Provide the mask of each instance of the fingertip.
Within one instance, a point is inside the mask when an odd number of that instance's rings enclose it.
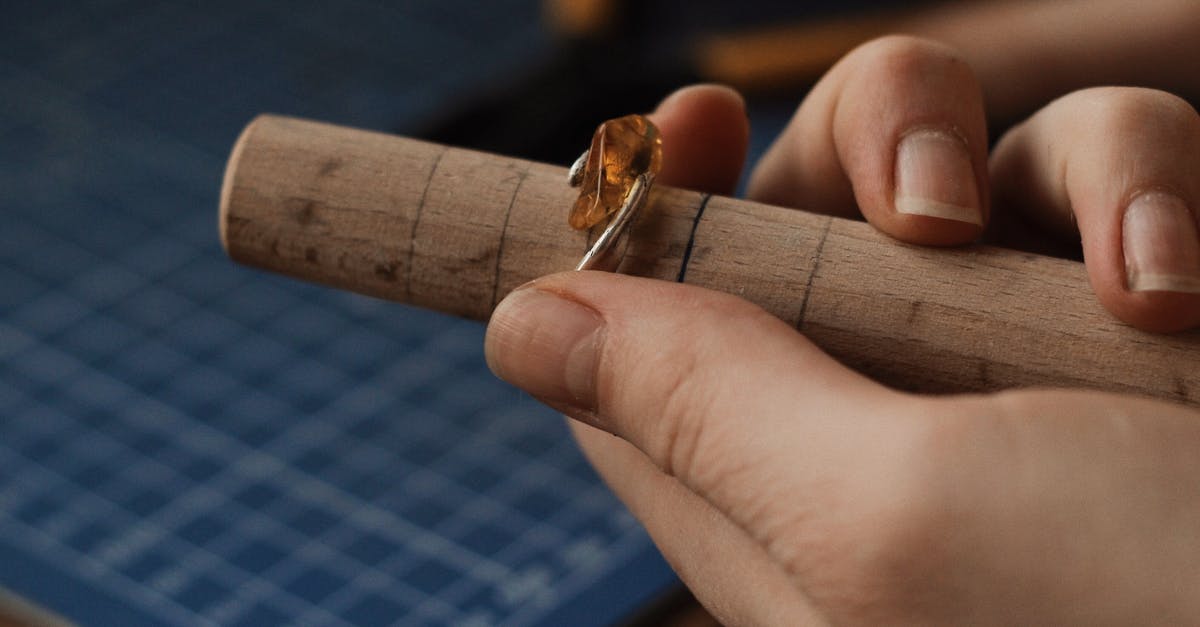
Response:
[[[1085,250],[1091,249],[1095,262],[1087,264],[1095,290],[1103,304],[1118,318],[1140,329],[1156,332],[1176,332],[1197,326],[1200,322],[1200,237],[1195,218],[1187,202],[1174,193],[1160,188],[1136,194],[1125,208],[1120,220],[1111,223],[1120,236],[1106,239],[1103,232],[1106,221],[1093,218],[1084,222]]]
[[[988,217],[986,121],[980,87],[969,66],[951,49],[938,43],[905,36],[889,36],[864,44],[845,57],[810,93],[785,131],[759,163],[748,187],[751,198],[833,215],[847,215],[857,210],[876,228],[897,239],[914,244],[950,246],[974,241],[982,232]]]
[[[1194,174],[1200,170],[1200,117],[1189,104],[1166,92],[1137,88],[1094,88],[1072,93],[1051,103],[1002,139],[993,160],[997,190],[1034,223],[1048,225],[1063,233],[1077,233],[1081,241],[1089,280],[1101,304],[1117,318],[1141,330],[1172,333],[1200,325],[1200,181]]]
[[[892,213],[868,217],[869,222],[879,230],[900,241],[916,245],[944,247],[958,246],[976,241],[984,230],[982,224],[960,220],[907,213],[897,211]]]
[[[1084,241],[1085,260],[1089,281],[1101,305],[1115,318],[1140,330],[1156,333],[1173,333],[1200,327],[1200,293],[1191,286],[1178,286],[1178,277],[1160,276],[1130,280],[1130,272],[1121,268],[1122,251],[1118,245],[1112,250],[1099,250],[1103,247],[1098,243]]]
[[[1175,333],[1195,328],[1200,325],[1200,295],[1164,291],[1142,292],[1133,292],[1117,289],[1108,290],[1099,287],[1096,292],[1103,305],[1118,319],[1140,330],[1156,333]]]
[[[865,218],[880,231],[906,243],[934,246],[954,246],[978,240],[986,225],[988,216],[987,179],[983,174],[983,147],[971,142],[951,125],[937,126],[918,126],[900,133],[894,142],[890,197],[886,185],[886,174],[869,181],[872,171],[868,159],[849,160],[847,164]],[[957,112],[943,111],[942,116],[950,117]],[[879,151],[886,155],[887,147]]]
[[[980,187],[986,183],[978,174],[977,160],[967,140],[952,128],[920,127],[901,135],[895,149],[894,186],[890,211],[867,210],[867,218],[877,223],[877,227],[897,238],[912,243],[930,245],[956,245],[972,241],[979,236],[985,224],[985,205]]]
[[[1088,263],[1087,269],[1092,287],[1102,306],[1117,319],[1140,330],[1155,333],[1174,333],[1200,327],[1200,294],[1160,289],[1140,289],[1136,284],[1131,286],[1122,272],[1112,270],[1099,263]],[[1115,251],[1114,256],[1119,257],[1121,252]]]
[[[553,405],[574,407],[586,412],[594,405],[594,360],[604,335],[605,320],[597,311],[580,302],[552,289],[539,287],[522,287],[512,292],[499,303],[490,320],[485,338],[485,358],[489,367],[496,376]]]
[[[737,91],[723,85],[700,84],[682,88],[667,96],[649,117],[658,127],[663,138],[663,167],[658,179],[666,184],[718,194],[729,194],[734,191],[745,161],[749,138],[749,126],[744,99]]]
[[[882,37],[858,49],[854,75],[846,79],[833,118],[833,139],[863,216],[879,229],[898,239],[915,244],[954,245],[976,240],[987,220],[986,124],[981,89],[971,69],[954,50],[935,42],[908,37]]]

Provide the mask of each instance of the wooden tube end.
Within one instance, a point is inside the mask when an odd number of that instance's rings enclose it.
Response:
[[[277,115],[260,115],[245,128],[231,152],[220,195],[219,228],[226,254],[240,263],[385,299],[422,306],[477,319],[487,318],[497,299],[514,286],[539,275],[572,267],[584,248],[586,235],[563,233],[561,213],[573,193],[557,168],[440,146],[423,141]],[[508,265],[500,259],[501,251],[512,257]],[[543,213],[547,209],[559,215],[556,221]],[[536,179],[540,185],[521,184]]]
[[[228,234],[228,224],[232,191],[235,184],[235,179],[240,170],[240,163],[242,154],[251,134],[263,119],[273,117],[269,114],[259,114],[240,133],[232,149],[224,171],[219,201],[218,222],[218,229],[221,244],[226,253],[232,255]]]

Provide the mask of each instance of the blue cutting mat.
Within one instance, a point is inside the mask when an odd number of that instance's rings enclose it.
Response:
[[[463,93],[519,72],[549,51],[533,0],[282,3],[113,1],[4,3],[0,11],[0,509],[0,584],[84,624],[145,625],[400,624],[608,625],[675,582],[643,532],[597,480],[570,441],[560,418],[492,378],[483,364],[481,325],[257,273],[228,262],[216,241],[216,198],[225,157],[242,124],[264,110],[387,130],[414,123]]]

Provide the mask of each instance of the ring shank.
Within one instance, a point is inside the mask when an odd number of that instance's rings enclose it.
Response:
[[[625,232],[636,214],[641,211],[647,200],[654,177],[648,173],[643,173],[636,178],[620,208],[610,221],[605,229],[585,254],[576,267],[576,271],[593,270],[614,271],[619,265],[619,256],[613,254],[613,248]]]

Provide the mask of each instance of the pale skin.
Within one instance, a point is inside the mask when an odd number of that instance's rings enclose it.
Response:
[[[568,415],[580,445],[610,486],[638,517],[686,584],[719,620],[731,625],[862,624],[1197,624],[1200,617],[1200,413],[1191,408],[1115,394],[1065,390],[1019,390],[987,395],[925,397],[890,390],[838,364],[786,324],[736,297],[687,286],[595,272],[555,274],[518,289],[499,305],[488,328],[486,355],[495,373]],[[1200,247],[1195,214],[1200,207],[1200,116],[1185,102],[1163,91],[1104,87],[1069,93],[1047,104],[986,151],[986,97],[998,79],[944,44],[906,36],[871,41],[844,58],[813,91],[751,176],[748,196],[770,203],[864,218],[899,241],[946,246],[967,243],[995,230],[1009,245],[1043,248],[1065,234],[1081,245],[1096,296],[1114,316],[1149,331],[1174,332],[1200,325]],[[741,98],[723,87],[696,86],[671,94],[652,115],[665,142],[662,183],[729,193],[742,167],[748,130]]]

